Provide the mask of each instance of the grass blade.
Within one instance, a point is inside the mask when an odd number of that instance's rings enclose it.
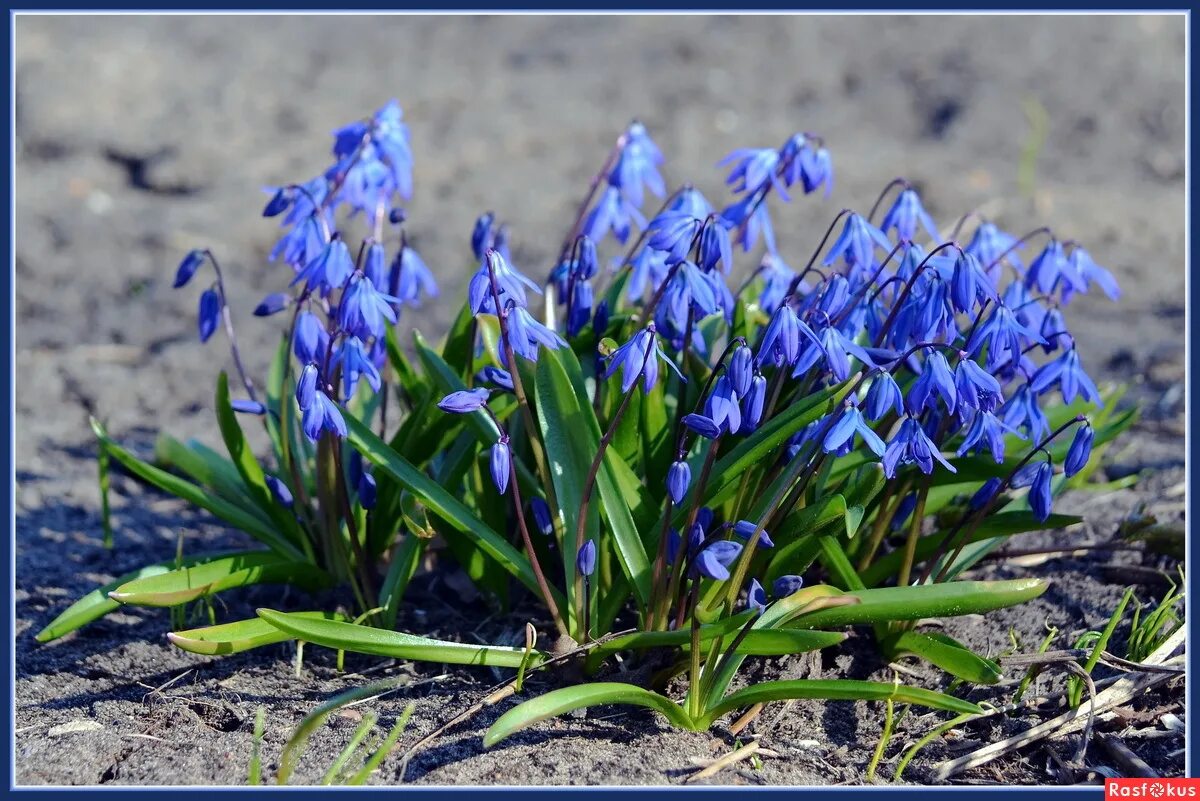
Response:
[[[965,581],[940,584],[869,589],[846,593],[827,588],[832,596],[844,595],[857,599],[858,603],[822,609],[796,618],[790,625],[799,628],[824,628],[936,617],[947,617],[981,613],[1022,603],[1041,595],[1049,585],[1041,579],[1027,578],[1001,581]]]
[[[295,639],[293,636],[258,617],[244,620],[189,630],[168,633],[167,638],[173,645],[189,652],[206,655],[227,655]],[[347,616],[335,612],[318,611],[291,613],[297,616],[317,619],[345,621]]]
[[[323,570],[305,561],[281,560],[278,555],[268,551],[248,551],[146,577],[136,579],[121,585],[109,593],[109,598],[122,604],[157,607],[177,606],[230,588],[267,583],[288,583],[313,589],[331,584],[332,580]]]

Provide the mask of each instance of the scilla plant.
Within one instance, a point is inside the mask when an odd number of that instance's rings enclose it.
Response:
[[[179,266],[177,287],[210,269],[213,281],[200,298],[200,339],[224,327],[232,346],[239,398],[221,375],[214,403],[229,457],[163,437],[153,465],[123,449],[96,423],[105,486],[109,461],[239,527],[266,547],[237,553],[188,555],[125,576],[78,601],[38,636],[51,640],[123,604],[207,608],[212,625],[172,632],[176,646],[203,654],[230,653],[289,640],[399,658],[527,668],[573,659],[595,676],[615,654],[633,654],[651,668],[641,685],[607,681],[560,689],[509,710],[485,737],[488,745],[537,720],[598,703],[630,703],[655,708],[678,726],[703,729],[732,709],[785,698],[880,698],[969,713],[978,707],[954,696],[896,684],[836,680],[767,682],[728,692],[747,656],[793,654],[837,645],[847,625],[871,625],[884,657],[913,654],[966,681],[991,683],[1001,676],[995,663],[940,634],[916,630],[921,619],[985,612],[1031,599],[1046,589],[1042,581],[959,581],[957,577],[1011,535],[1078,522],[1050,511],[1054,496],[1087,481],[1105,444],[1133,420],[1088,378],[1062,312],[1074,296],[1098,287],[1115,300],[1117,285],[1081,245],[1043,227],[1017,239],[976,214],[963,215],[944,236],[906,180],[889,182],[866,215],[843,208],[792,269],[778,247],[774,206],[833,186],[832,158],[820,137],[799,132],[778,148],[737,150],[725,159],[732,198],[719,210],[689,183],[667,192],[660,151],[637,121],[622,131],[567,227],[544,282],[534,282],[513,262],[509,229],[488,212],[477,220],[469,240],[473,274],[465,302],[439,348],[414,331],[411,346],[397,334],[401,309],[436,291],[430,272],[403,232],[412,171],[408,135],[395,103],[335,133],[334,165],[314,180],[273,190],[264,216],[282,218],[285,233],[271,255],[291,267],[290,290],[264,298],[254,313],[286,318],[285,331],[263,391],[245,374],[236,344],[225,285],[213,253],[195,250]],[[405,590],[421,563],[455,563],[500,607],[526,592],[541,601],[548,635],[542,650],[438,641],[394,630]],[[215,624],[209,599],[218,591],[263,582],[350,586],[354,613],[260,610],[255,619]],[[272,447],[265,465],[249,449],[238,418],[260,420]],[[682,703],[664,694],[676,676],[687,678]]]

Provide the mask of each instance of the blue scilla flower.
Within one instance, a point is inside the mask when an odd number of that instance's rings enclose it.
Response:
[[[719,268],[727,276],[733,267],[732,246],[727,228],[719,221],[711,221],[702,228],[699,244],[698,264],[705,272],[711,272]]]
[[[756,430],[761,422],[764,409],[767,385],[766,379],[760,374],[756,374],[751,381],[750,387],[742,401],[742,424],[741,428],[744,433],[751,433]]]
[[[906,398],[906,407],[910,415],[916,416],[926,407],[935,408],[937,397],[941,397],[947,411],[953,412],[957,403],[957,392],[953,374],[944,356],[939,350],[931,349],[927,354],[920,373],[910,389]]]
[[[801,167],[801,179],[805,193],[810,193],[823,185],[825,188],[824,195],[826,199],[831,195],[834,179],[832,157],[828,150],[823,147],[801,149],[798,156]]]
[[[286,308],[292,303],[292,296],[285,292],[267,294],[254,310],[254,315],[260,317],[273,315]]]
[[[294,499],[290,490],[286,484],[277,477],[268,475],[264,480],[266,485],[271,492],[276,501],[286,508],[291,508],[294,504]]]
[[[1064,402],[1072,403],[1077,395],[1081,395],[1087,400],[1094,403],[1100,403],[1100,395],[1093,381],[1082,368],[1077,351],[1072,347],[1059,357],[1039,368],[1030,381],[1030,390],[1039,395],[1058,384]]]
[[[765,590],[757,579],[751,579],[747,589],[746,598],[746,606],[756,614],[762,614],[766,609],[768,602]]]
[[[299,270],[319,258],[327,247],[327,241],[324,231],[316,216],[308,216],[301,220],[278,241],[269,255],[271,262],[281,257],[284,262]]]
[[[356,121],[335,131],[333,153],[338,162],[325,173],[330,182],[342,177],[343,184],[336,202],[345,202],[354,209],[374,214],[380,206],[386,207],[394,193],[399,193],[405,200],[412,197],[412,156],[407,126],[402,122],[402,108],[392,99],[368,120]]]
[[[656,290],[669,273],[669,268],[666,263],[667,253],[648,247],[641,247],[630,262],[630,276],[627,287],[627,296],[631,302],[636,302],[643,298],[648,288],[652,291]]]
[[[1037,396],[1030,388],[1028,384],[1022,384],[1008,400],[1000,410],[1000,417],[1005,424],[1011,427],[1025,430],[1033,440],[1041,441],[1050,431],[1049,423],[1039,405]]]
[[[682,460],[677,460],[669,467],[666,483],[673,504],[678,505],[687,493],[691,480],[691,469],[687,462]]]
[[[246,399],[233,399],[230,404],[232,410],[239,413],[260,416],[266,414],[266,408],[263,403]]]
[[[541,497],[535,496],[530,499],[530,509],[533,516],[536,528],[543,536],[549,536],[553,531],[553,524],[550,510],[548,505]]]
[[[714,580],[721,581],[727,580],[730,576],[728,568],[738,557],[743,549],[743,544],[731,541],[721,540],[711,544],[697,555],[693,569],[697,574]]]
[[[695,263],[688,261],[681,261],[674,269],[660,303],[659,311],[668,318],[675,327],[681,330],[686,327],[688,320],[694,309],[700,318],[718,310],[718,300],[714,285],[716,282],[710,274],[703,272]]]
[[[1041,462],[1034,468],[1030,482],[1028,501],[1035,517],[1040,521],[1045,521],[1050,516],[1052,505],[1052,488],[1053,468],[1049,461]]]
[[[330,183],[322,176],[317,176],[302,184],[268,188],[265,191],[272,195],[263,211],[263,216],[269,218],[287,212],[281,222],[282,227],[294,226],[299,222],[316,214],[321,204],[325,202]]]
[[[804,582],[802,576],[791,574],[778,577],[773,583],[772,588],[772,594],[776,599],[788,597],[803,588]]]
[[[496,444],[492,446],[490,456],[490,471],[492,479],[498,491],[502,495],[506,492],[511,474],[511,453],[507,435],[502,435]]]
[[[1017,431],[1006,425],[989,410],[977,410],[974,414],[964,439],[957,452],[960,457],[971,452],[989,451],[997,464],[1004,462],[1006,444],[1005,435],[1011,433],[1023,438]]]
[[[1019,269],[1023,266],[1016,252],[1023,248],[1016,237],[1001,230],[995,224],[985,220],[977,227],[969,244],[963,249],[976,257],[986,270],[990,270],[999,265],[1002,260],[1009,262]]]
[[[1063,465],[1066,477],[1072,477],[1085,467],[1091,455],[1094,439],[1094,432],[1089,422],[1085,422],[1077,428]]]
[[[617,187],[609,185],[601,195],[600,199],[586,217],[581,232],[597,243],[611,231],[619,243],[626,243],[633,226],[646,228],[646,222],[640,211],[621,192]]]
[[[664,161],[663,155],[642,123],[634,120],[624,133],[624,144],[618,157],[618,161],[609,175],[609,184],[620,190],[621,194],[634,206],[639,207],[643,204],[643,185],[660,198],[665,194],[665,185],[658,168]]]
[[[345,421],[337,404],[325,394],[323,390],[317,389],[312,395],[312,401],[302,414],[302,429],[310,441],[317,442],[322,432],[328,432],[344,439],[347,433]]]
[[[589,280],[596,275],[598,268],[598,258],[595,243],[589,238],[585,236],[580,236],[577,241],[577,256],[571,265],[571,271],[578,280]]]
[[[774,544],[765,528],[760,530],[755,523],[745,520],[740,520],[734,524],[733,529],[734,534],[740,538],[748,541],[754,534],[757,530],[759,533],[758,544],[765,548],[773,548]]]
[[[962,354],[954,370],[954,380],[958,404],[962,406],[990,411],[996,408],[1002,400],[1002,390],[999,381],[993,376],[964,354]]]
[[[709,439],[714,439],[721,435],[722,429],[712,420],[703,414],[693,413],[689,413],[683,417],[681,422],[690,430],[702,437]]]
[[[973,511],[977,511],[982,509],[990,503],[999,491],[1003,483],[1001,479],[997,477],[993,477],[986,480],[973,495],[968,504],[969,508]]]
[[[386,331],[385,322],[396,323],[398,318],[393,304],[398,303],[398,299],[377,290],[361,272],[355,272],[351,278],[338,306],[338,324],[342,330],[364,339],[371,337],[382,338]]]
[[[928,436],[916,419],[912,417],[906,417],[896,435],[887,446],[882,458],[882,463],[886,478],[894,478],[898,466],[906,464],[916,464],[923,474],[932,474],[934,460],[953,473],[957,470],[942,456],[938,447]]]
[[[827,366],[836,381],[844,381],[849,377],[851,369],[850,360],[850,354],[868,367],[874,368],[876,365],[867,351],[845,336],[838,328],[828,327],[821,332],[820,339]]]
[[[310,311],[301,311],[297,317],[294,331],[292,344],[293,352],[299,361],[303,363],[322,361],[326,356],[329,344],[328,333],[318,317]]]
[[[739,402],[731,382],[727,374],[722,374],[713,385],[705,406],[705,416],[722,429],[732,434],[737,433],[741,426],[741,411]]]
[[[566,346],[566,342],[555,332],[534,318],[524,307],[510,307],[506,317],[509,340],[514,352],[531,361],[537,361],[539,346],[544,346],[551,350]]]
[[[1088,252],[1081,247],[1075,246],[1068,258],[1068,262],[1074,274],[1081,278],[1084,286],[1084,292],[1094,283],[1099,286],[1102,290],[1111,300],[1116,301],[1121,296],[1121,291],[1114,277],[1109,271],[1097,264]]]
[[[577,554],[576,561],[576,569],[579,574],[588,579],[595,571],[597,560],[597,547],[593,539],[588,539],[580,548]]]
[[[482,261],[487,250],[493,247],[495,215],[490,211],[482,214],[477,218],[472,231],[471,240],[471,247],[476,259]]]
[[[346,399],[353,397],[360,378],[365,378],[374,392],[379,392],[381,387],[381,376],[361,340],[357,337],[350,336],[342,342],[334,358],[334,364],[341,367],[343,383],[343,391]]]
[[[475,313],[485,312],[496,313],[491,283],[493,273],[502,302],[510,301],[518,307],[526,307],[528,303],[527,289],[541,295],[541,289],[534,282],[512,266],[507,258],[497,249],[490,249],[485,255],[485,261],[472,279],[469,288],[469,301]]]
[[[324,245],[320,253],[301,268],[290,283],[294,285],[304,281],[309,292],[319,292],[326,297],[332,290],[342,287],[354,272],[354,263],[344,242],[338,237]]]
[[[437,403],[440,409],[449,413],[462,414],[473,412],[483,408],[486,404],[491,392],[485,388],[476,388],[468,390],[462,390],[450,393]]]
[[[512,376],[508,371],[493,365],[487,365],[480,370],[477,374],[478,380],[494,384],[506,390],[512,391],[514,387]]]
[[[743,344],[735,348],[729,362],[727,372],[734,390],[739,398],[744,397],[749,391],[753,375],[753,354],[750,348]]]
[[[777,253],[777,245],[766,201],[752,193],[744,196],[722,210],[721,217],[729,228],[733,229],[731,240],[742,247],[744,253],[754,249],[761,237],[768,253]]]
[[[874,261],[874,250],[877,246],[885,252],[892,250],[892,244],[882,232],[857,213],[850,213],[839,236],[822,262],[827,266],[833,265],[839,257],[844,258],[846,262],[859,265],[871,265]]]
[[[820,340],[808,325],[799,319],[789,306],[783,305],[776,310],[766,328],[759,346],[756,363],[760,368],[767,363],[776,366],[795,364],[801,353],[802,336],[823,353],[824,347]]]
[[[362,259],[362,272],[376,289],[386,292],[389,286],[385,249],[381,243],[372,241],[367,246]]]
[[[356,488],[360,505],[365,509],[373,509],[376,504],[377,498],[377,483],[375,478],[370,472],[364,471],[359,477],[356,483]]]
[[[318,390],[319,371],[316,365],[310,363],[303,368],[298,378],[295,393],[298,408],[302,411],[307,410],[314,403],[314,397]]]
[[[1043,294],[1050,294],[1054,289],[1067,264],[1063,246],[1057,239],[1051,239],[1040,253],[1031,263],[1026,274],[1025,280],[1027,287],[1035,287]]]
[[[592,318],[594,297],[592,284],[588,281],[580,280],[575,283],[572,289],[572,300],[570,306],[570,312],[567,319],[567,331],[569,336],[574,337],[586,327]]]
[[[646,242],[650,247],[665,253],[665,261],[667,265],[673,265],[684,260],[691,249],[694,238],[703,221],[693,217],[686,211],[664,211],[652,220],[648,225],[649,236]]]
[[[998,301],[999,297],[994,288],[991,277],[986,274],[977,258],[966,251],[961,251],[954,263],[951,284],[950,298],[956,310],[966,314],[971,313],[977,301],[983,299]]]
[[[893,204],[881,222],[880,229],[885,232],[894,229],[899,240],[912,241],[916,236],[919,224],[934,242],[940,242],[940,237],[933,219],[925,210],[916,191],[910,187],[900,192]]]
[[[653,324],[634,334],[630,340],[618,348],[612,355],[604,376],[609,379],[617,369],[622,369],[622,393],[628,393],[641,377],[644,392],[648,394],[653,390],[658,378],[658,360],[663,360],[680,377],[681,381],[686,381],[672,360],[662,351]]]
[[[878,421],[893,410],[898,415],[903,414],[903,396],[900,388],[890,372],[884,371],[879,373],[873,378],[866,397],[866,414],[873,421]]]
[[[201,343],[205,342],[214,334],[217,329],[222,309],[221,297],[215,289],[207,289],[200,296],[198,307],[198,333]]]
[[[974,358],[987,347],[986,368],[992,372],[1000,365],[1011,361],[1021,354],[1026,344],[1046,344],[1045,339],[1034,330],[1021,323],[1011,309],[1003,305],[997,305],[984,323],[977,327],[967,343],[966,350]]]
[[[192,249],[184,258],[179,265],[173,285],[173,288],[180,288],[187,284],[202,265],[206,259],[206,255],[204,251],[200,249]]]
[[[763,286],[759,298],[759,306],[768,313],[773,313],[785,300],[793,282],[798,275],[781,259],[776,255],[768,252],[763,255],[758,274],[763,280]],[[803,285],[797,289],[804,290],[808,289]]]
[[[781,187],[776,172],[780,159],[780,153],[770,148],[743,148],[732,151],[719,162],[717,166],[733,165],[726,181],[734,193],[754,193],[765,187],[768,183],[774,184],[778,191]]]
[[[420,305],[421,296],[434,297],[438,296],[438,287],[432,272],[417,251],[412,246],[405,243],[393,261],[387,285],[389,293],[402,302],[415,307]],[[381,290],[383,285],[376,284]]]
[[[869,449],[879,456],[883,456],[886,449],[885,444],[866,422],[857,406],[846,405],[837,420],[829,430],[822,441],[822,449],[827,453],[838,451],[848,444],[852,444],[856,434],[860,436]]]

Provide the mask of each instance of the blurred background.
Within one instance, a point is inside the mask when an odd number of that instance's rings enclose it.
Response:
[[[225,265],[235,317],[252,372],[262,376],[280,325],[249,315],[260,298],[290,280],[288,268],[265,261],[279,229],[260,215],[266,185],[310,178],[329,164],[330,131],[396,97],[404,107],[417,165],[408,232],[441,283],[442,297],[402,321],[436,337],[459,305],[470,271],[469,234],[476,215],[490,208],[514,227],[516,261],[540,279],[591,178],[623,126],[634,116],[644,121],[665,153],[667,182],[694,181],[719,208],[728,198],[715,162],[735,147],[777,146],[797,129],[822,134],[834,155],[837,185],[829,202],[810,195],[776,210],[776,227],[784,257],[802,265],[832,216],[844,205],[865,211],[893,176],[912,180],[945,230],[965,211],[978,207],[1017,235],[1044,223],[1081,242],[1116,275],[1126,293],[1119,304],[1085,297],[1067,311],[1093,375],[1139,382],[1152,415],[1169,422],[1182,413],[1184,301],[1184,17],[1090,16],[767,16],[507,17],[20,16],[16,21],[17,247],[17,459],[27,508],[45,492],[75,494],[94,507],[94,477],[87,414],[106,419],[117,437],[149,439],[157,428],[212,441],[211,399],[216,371],[229,360],[221,334],[202,347],[194,334],[198,288],[170,289],[175,267],[189,248],[211,246]],[[67,485],[37,484],[34,476],[65,478]]]

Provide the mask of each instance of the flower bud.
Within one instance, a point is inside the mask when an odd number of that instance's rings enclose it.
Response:
[[[735,391],[739,398],[744,398],[750,389],[753,376],[752,365],[752,353],[749,347],[742,345],[736,348],[729,362],[728,375]]]
[[[285,507],[291,508],[294,504],[294,500],[291,492],[285,483],[275,476],[267,476],[264,481],[272,494],[279,503]]]
[[[303,370],[297,382],[296,395],[297,404],[302,411],[306,411],[312,406],[317,389],[318,370],[315,364],[309,363]]]
[[[543,535],[548,536],[553,532],[553,524],[550,509],[544,500],[539,497],[535,496],[530,501],[530,507],[536,525],[538,529]]]
[[[590,577],[594,572],[596,566],[597,550],[594,540],[588,539],[578,551],[576,562],[576,566],[578,573],[586,577]]]
[[[676,461],[670,466],[667,477],[667,488],[673,503],[679,505],[689,489],[691,478],[691,469],[686,461]]]
[[[1090,423],[1084,422],[1077,429],[1067,454],[1064,464],[1064,472],[1067,477],[1072,477],[1085,467],[1091,454],[1094,437],[1094,432]]]
[[[221,304],[220,297],[214,289],[208,289],[201,296],[199,301],[198,322],[198,328],[199,338],[202,343],[207,341],[216,331],[221,310]]]
[[[255,316],[263,317],[272,315],[286,308],[291,302],[291,296],[286,293],[272,293],[263,298],[253,312]]]
[[[173,286],[175,288],[180,288],[188,283],[205,260],[205,253],[203,250],[195,249],[187,254],[179,265]]]
[[[772,590],[773,597],[782,598],[792,595],[803,587],[804,582],[801,576],[788,574],[781,576],[775,580]]]
[[[230,404],[233,411],[240,413],[256,415],[261,415],[265,414],[266,410],[265,406],[260,402],[244,399],[233,399]]]
[[[481,409],[487,402],[490,392],[485,388],[474,388],[476,389],[458,391],[451,393],[438,402],[438,407],[446,412],[458,414],[470,413]]]
[[[743,539],[749,540],[759,528],[756,524],[745,520],[737,522],[734,526],[734,533]],[[774,543],[770,538],[767,531],[763,528],[759,533],[758,543],[763,547],[768,548],[774,547]]]
[[[493,481],[498,491],[502,494],[506,493],[511,471],[511,452],[508,444],[507,437],[502,437],[491,449],[490,469]]]

